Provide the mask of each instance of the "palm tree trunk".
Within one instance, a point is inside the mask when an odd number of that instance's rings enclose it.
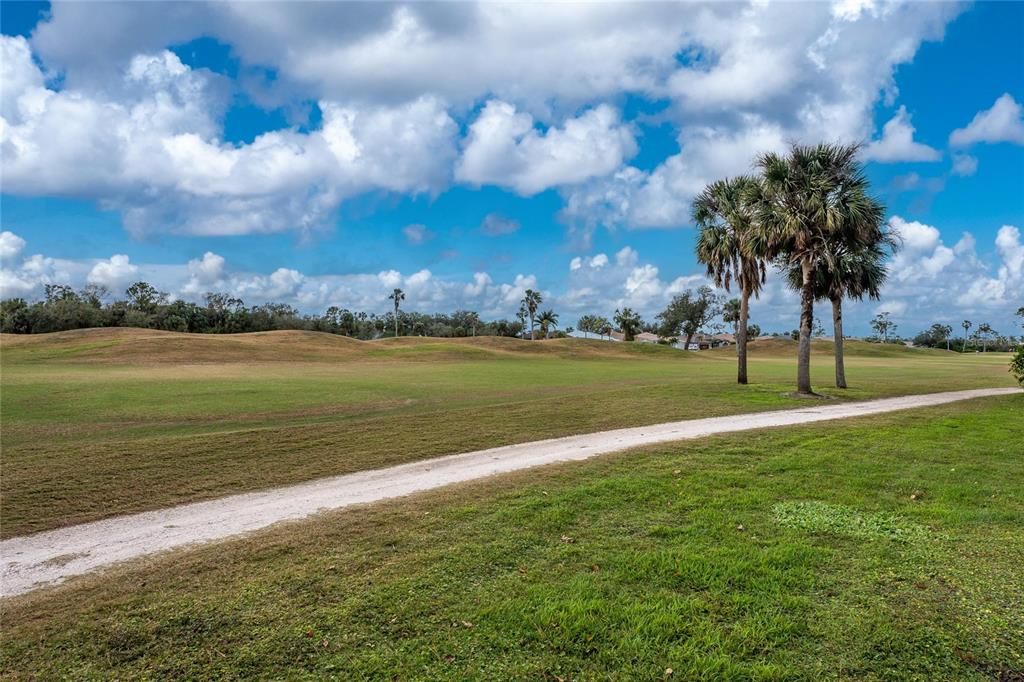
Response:
[[[835,367],[836,387],[845,389],[847,386],[845,374],[844,355],[844,347],[842,313],[842,302],[841,298],[832,298],[832,304],[833,308],[834,340]]]
[[[395,310],[395,337],[397,338],[399,333],[398,330],[398,312],[399,308],[397,304],[396,303]]]
[[[813,310],[814,296],[813,267],[810,260],[805,259],[802,264],[803,282],[801,292],[801,304],[799,338],[797,390],[799,394],[812,394],[810,373],[811,337],[813,322]]]
[[[749,291],[745,290],[741,292],[740,306],[736,337],[738,357],[738,373],[737,378],[738,384],[744,385],[748,383],[747,360],[747,345],[749,302]]]
[[[531,313],[530,322],[530,333],[531,341],[536,339],[534,317]]]

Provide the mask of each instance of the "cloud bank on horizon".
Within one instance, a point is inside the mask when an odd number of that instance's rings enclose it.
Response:
[[[443,311],[468,306],[490,315],[511,315],[526,287],[541,288],[563,312],[607,312],[626,304],[651,315],[675,293],[705,281],[691,257],[672,268],[662,257],[664,241],[648,251],[610,241],[661,230],[664,240],[688,230],[690,201],[708,181],[748,171],[756,153],[822,139],[864,143],[863,159],[872,166],[916,169],[892,180],[891,187],[922,190],[929,198],[985,170],[987,147],[1013,155],[1008,168],[1021,171],[1024,119],[1011,68],[1005,88],[936,135],[921,140],[922,116],[901,99],[900,68],[912,63],[925,44],[938,44],[966,8],[957,4],[844,0],[794,6],[783,3],[615,3],[528,5],[511,3],[128,3],[108,5],[102,14],[85,3],[55,3],[27,35],[0,35],[2,187],[4,198],[83,202],[119,217],[125,246],[80,258],[50,256],[45,233],[2,222],[0,287],[4,296],[36,296],[47,282],[96,283],[117,290],[145,278],[178,297],[198,299],[205,291],[228,291],[253,303],[277,299],[311,311],[331,305],[382,310],[390,287],[403,286],[411,307]],[[999,220],[950,239],[908,207],[891,217],[904,239],[881,304],[859,306],[862,320],[876,309],[947,323],[969,313],[999,317],[1024,304],[1024,248],[1019,227]],[[310,274],[269,261],[261,271],[234,265],[217,244],[290,233],[303,245],[347,229],[342,210],[368,196],[433,200],[455,191],[481,204],[481,220],[455,237],[428,220],[411,219],[400,227],[402,266]],[[567,253],[561,266],[519,255],[512,269],[469,263],[459,243],[518,243],[530,239],[519,220],[485,206],[492,191],[547,212]],[[759,302],[761,325],[781,328],[795,320],[794,298],[776,279]],[[189,258],[145,263],[129,256],[132,243],[198,243]],[[247,108],[284,116],[240,137],[231,129],[242,99]],[[415,253],[437,246],[457,267],[415,263]],[[203,40],[224,47],[230,56],[206,60],[193,57]],[[1007,199],[1011,221],[1020,224],[1021,199]],[[669,141],[652,144],[655,129]]]

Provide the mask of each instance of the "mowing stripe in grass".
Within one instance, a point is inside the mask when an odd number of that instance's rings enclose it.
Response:
[[[797,409],[666,423],[513,445],[313,481],[307,483],[78,525],[0,542],[0,596],[16,595],[121,561],[200,542],[216,540],[256,530],[278,522],[303,518],[319,511],[378,501],[473,479],[556,462],[575,461],[628,448],[744,430],[819,422],[943,404],[972,398],[1020,393],[1017,388],[995,388],[937,393],[835,405],[812,405]]]

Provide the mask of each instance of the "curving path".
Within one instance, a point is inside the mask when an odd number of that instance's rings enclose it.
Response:
[[[299,519],[321,511],[387,499],[455,483],[551,463],[580,460],[633,447],[739,431],[848,418],[943,404],[974,398],[1022,393],[1017,388],[993,388],[927,394],[840,404],[809,404],[803,408],[664,423],[518,444],[311,481],[305,483],[124,516],[17,537],[0,542],[0,597],[17,595],[113,564],[158,552],[221,539],[261,529],[278,522]]]

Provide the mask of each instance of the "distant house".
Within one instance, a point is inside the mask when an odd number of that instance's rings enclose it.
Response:
[[[712,337],[716,343],[720,344],[714,347],[729,345],[736,345],[736,338],[734,334],[728,333],[722,334],[717,334]]]
[[[685,350],[705,350],[733,345],[736,343],[734,334],[719,334],[715,335],[697,334],[691,340],[689,345]],[[675,346],[682,349],[686,342],[683,338]]]
[[[633,341],[641,343],[657,343],[661,337],[655,334],[646,332],[642,332],[635,335]],[[610,335],[612,340],[617,341],[624,341],[625,337],[623,333],[619,331],[612,331]]]

